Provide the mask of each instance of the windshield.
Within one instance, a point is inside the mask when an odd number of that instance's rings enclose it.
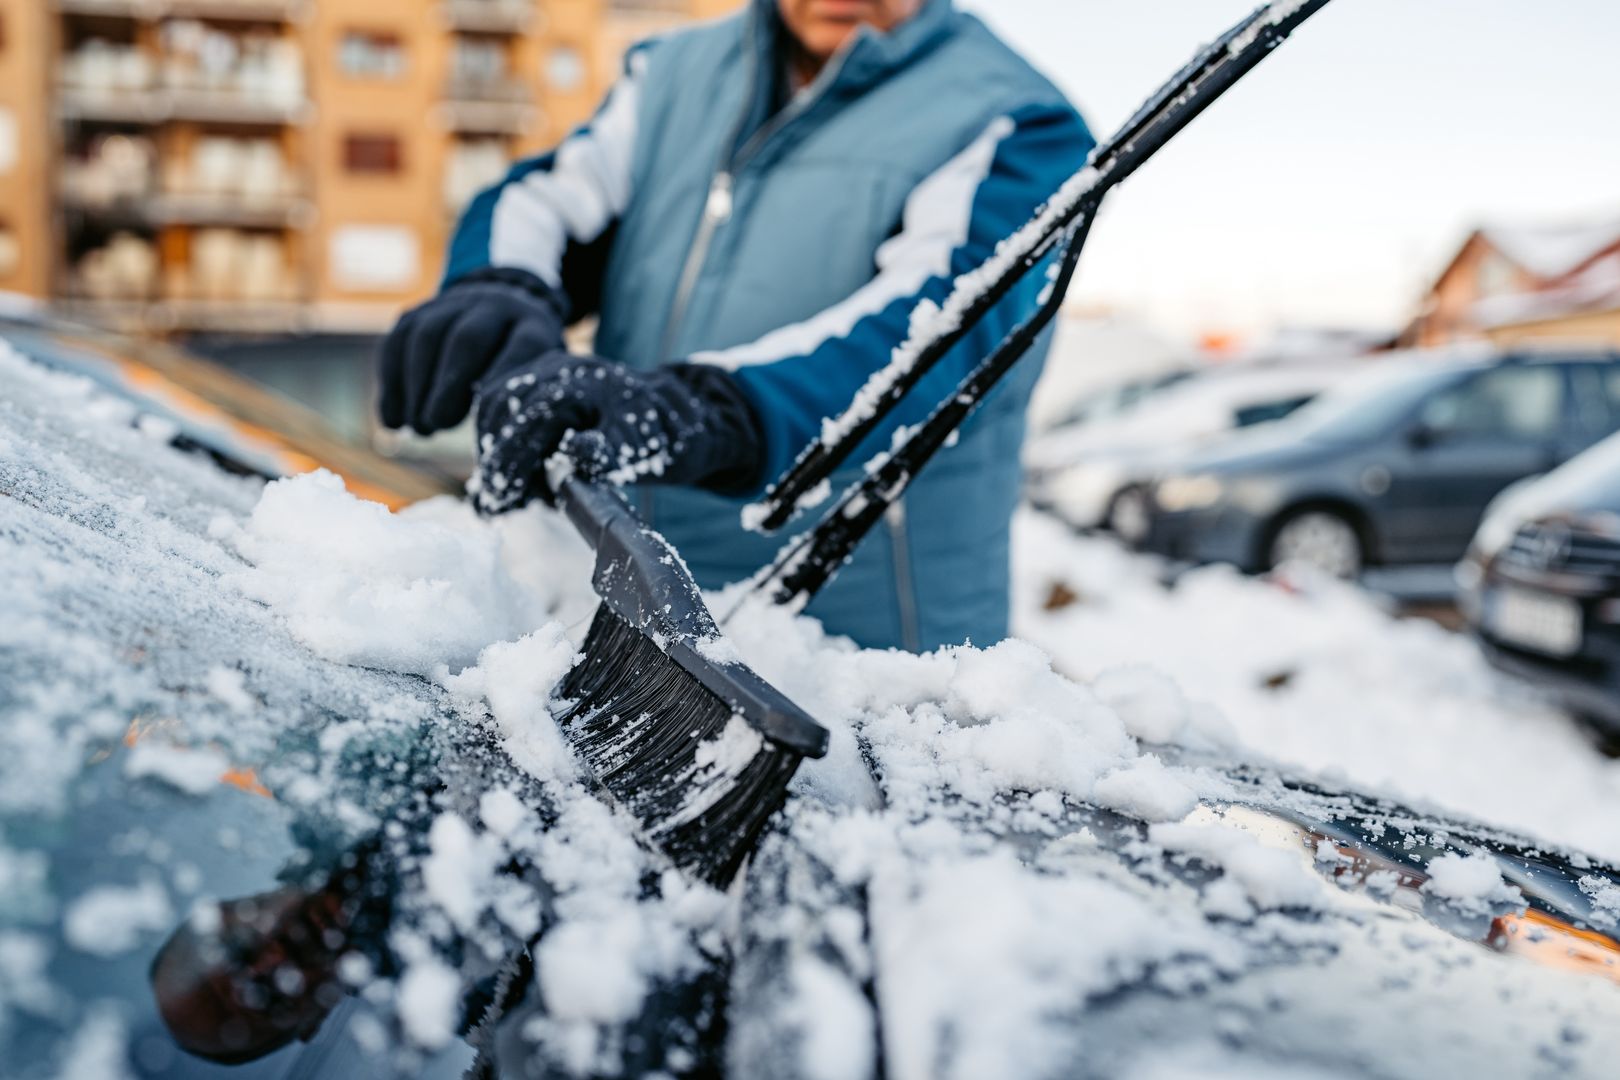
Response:
[[[1054,426],[1060,427],[1107,419],[1129,411],[1138,404],[1159,391],[1170,387],[1190,377],[1192,371],[1174,371],[1147,379],[1130,381],[1104,390],[1083,399]]]
[[[1515,491],[1513,497],[1504,497],[1504,504],[1499,509],[1512,514],[1516,523],[1560,511],[1603,511],[1620,512],[1620,433],[1605,439],[1536,482]]]
[[[1470,368],[1446,367],[1404,368],[1370,373],[1322,396],[1285,420],[1299,436],[1321,442],[1342,443],[1360,442],[1382,435],[1413,412],[1432,392],[1461,378]]]

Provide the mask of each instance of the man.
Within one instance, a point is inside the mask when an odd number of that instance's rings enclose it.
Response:
[[[955,275],[975,268],[1084,162],[1094,142],[1074,108],[979,22],[943,0],[752,0],[742,14],[638,45],[598,114],[552,153],[521,163],[470,206],[453,239],[442,294],[404,316],[382,349],[382,420],[425,433],[458,423],[478,398],[481,509],[496,513],[549,494],[544,463],[560,450],[589,472],[628,482],[645,520],[674,543],[706,589],[747,577],[768,562],[784,539],[745,532],[738,515],[903,340],[915,305],[944,298]],[[925,650],[969,640],[987,646],[1007,634],[1010,519],[1018,497],[1024,406],[1046,348],[1044,342],[931,465],[808,611],[861,645]],[[889,446],[896,424],[918,422],[1033,304],[1044,280],[1032,274],[917,389],[908,405],[861,450],[858,460]],[[561,341],[564,321],[597,313],[596,357],[570,357]],[[835,489],[859,474],[859,462],[835,479]]]

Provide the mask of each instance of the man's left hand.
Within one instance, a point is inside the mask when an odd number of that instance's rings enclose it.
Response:
[[[645,481],[693,485],[728,494],[743,494],[757,486],[764,456],[763,436],[752,407],[727,371],[706,365],[672,364],[644,373],[614,362],[557,351],[518,367],[492,373],[479,388],[477,411],[479,482],[475,505],[486,515],[516,509],[536,497],[554,503],[546,465],[559,452],[582,475],[618,484]]]

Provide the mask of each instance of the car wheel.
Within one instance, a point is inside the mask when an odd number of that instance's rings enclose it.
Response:
[[[1365,562],[1362,540],[1355,526],[1341,514],[1325,510],[1309,510],[1290,515],[1276,530],[1272,538],[1268,554],[1269,567],[1274,568],[1289,563],[1303,564],[1340,579],[1351,579],[1359,574]]]
[[[1150,516],[1146,492],[1141,486],[1131,486],[1118,493],[1112,501],[1104,525],[1130,544],[1137,544],[1145,539],[1150,529]]]

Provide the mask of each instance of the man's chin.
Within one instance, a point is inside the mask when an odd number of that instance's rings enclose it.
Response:
[[[817,20],[817,24],[801,36],[800,43],[809,53],[823,63],[831,59],[844,44],[858,29],[861,24],[860,19],[837,20],[825,18]]]

